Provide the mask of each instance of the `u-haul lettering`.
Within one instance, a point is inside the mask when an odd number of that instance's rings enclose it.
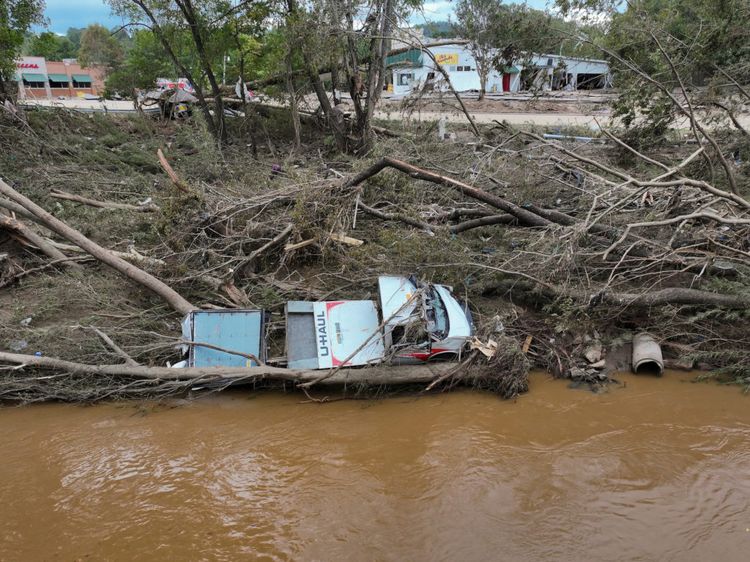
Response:
[[[332,344],[330,331],[329,318],[325,302],[313,303],[313,309],[315,332],[315,340],[318,363],[318,368],[332,368],[334,348]]]
[[[320,314],[316,314],[316,326],[317,330],[318,352],[320,356],[324,357],[329,355],[330,351],[328,345],[328,339],[326,317],[325,312],[321,310]]]

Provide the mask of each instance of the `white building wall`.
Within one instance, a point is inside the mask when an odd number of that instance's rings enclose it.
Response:
[[[480,80],[476,67],[475,59],[466,45],[457,44],[429,48],[448,74],[455,90],[459,92],[476,91],[480,90]],[[394,71],[394,94],[405,94],[421,89],[427,80],[434,76],[436,83],[436,89],[447,90],[447,85],[441,84],[442,76],[437,70],[436,66],[428,55],[422,54],[422,67],[412,68],[399,68]],[[503,75],[492,71],[488,77],[486,87],[487,91],[503,92]],[[510,91],[517,91],[520,87],[520,74],[511,74]]]
[[[25,56],[16,61],[16,70],[20,100],[26,98],[26,93],[22,78],[22,73],[42,74],[45,78],[45,89],[47,99],[51,98],[51,92],[47,78],[48,70],[47,72],[46,59],[43,57],[29,56]]]

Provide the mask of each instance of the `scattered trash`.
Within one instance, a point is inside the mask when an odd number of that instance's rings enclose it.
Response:
[[[20,321],[20,325],[25,327],[30,325],[31,321],[32,321],[32,317],[28,317]]]
[[[333,233],[330,235],[330,239],[343,244],[356,247],[363,245],[364,241],[359,239],[353,238],[340,233]]]
[[[24,340],[16,340],[10,342],[9,347],[12,351],[16,351],[17,352],[27,348],[29,344],[28,345],[28,341]]]
[[[600,342],[596,342],[593,344],[588,346],[584,352],[584,356],[588,363],[593,364],[598,363],[602,358],[603,352],[603,348]]]
[[[551,140],[564,140],[587,143],[599,143],[603,144],[607,142],[606,139],[583,136],[566,135],[562,134],[556,134],[546,133],[542,135],[544,139]]]
[[[488,358],[491,358],[495,356],[497,352],[497,344],[494,340],[490,339],[485,343],[480,340],[476,337],[473,337],[469,343],[469,348],[472,350],[477,350]]]
[[[525,338],[525,341],[522,348],[522,351],[524,354],[528,354],[531,344],[533,340],[533,336],[529,335]]]

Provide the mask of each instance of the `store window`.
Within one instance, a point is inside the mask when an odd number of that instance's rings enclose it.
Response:
[[[408,86],[414,79],[414,74],[412,73],[402,73],[404,74],[399,74],[398,79],[398,85],[401,86]]]
[[[25,73],[22,75],[23,85],[28,88],[45,88],[46,77],[42,74],[37,74]]]
[[[68,88],[69,84],[69,78],[65,75],[51,74],[48,76],[50,87],[53,88]]]

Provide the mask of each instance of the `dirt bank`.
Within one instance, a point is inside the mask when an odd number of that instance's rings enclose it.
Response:
[[[484,141],[476,143],[464,129],[454,126],[459,142],[441,142],[431,127],[408,128],[378,139],[375,150],[362,159],[341,155],[317,128],[305,128],[303,150],[292,151],[286,113],[269,111],[256,122],[237,121],[232,143],[219,152],[197,120],[165,124],[144,118],[40,111],[28,113],[28,125],[5,121],[0,154],[1,175],[17,189],[104,247],[146,258],[139,265],[201,307],[257,307],[270,311],[270,356],[283,356],[283,305],[288,299],[371,298],[378,273],[408,273],[449,285],[472,304],[481,338],[510,337],[534,365],[565,377],[575,374],[597,381],[618,365],[606,355],[626,345],[635,330],[650,330],[662,343],[669,359],[715,367],[731,380],[744,381],[749,334],[741,328],[747,311],[732,305],[747,295],[747,232],[741,196],[733,196],[720,174],[707,168],[692,144],[668,143],[649,153],[660,165],[647,163],[615,143],[560,146],[510,128],[486,128]],[[181,317],[156,297],[93,260],[81,262],[82,271],[67,271],[6,230],[1,241],[0,341],[3,351],[58,357],[83,363],[116,363],[122,359],[90,329],[98,327],[140,364],[157,366],[174,359]],[[44,383],[50,397],[81,399],[129,395],[130,390],[81,377],[71,389]],[[386,155],[422,169],[416,174],[389,166],[355,185],[346,183]],[[25,383],[7,369],[2,376],[8,396],[34,400],[43,386]],[[53,189],[126,206],[103,209],[53,197]],[[583,356],[592,341],[602,343],[604,366],[592,372]],[[188,190],[177,188],[160,166],[156,153],[160,147]],[[678,182],[652,182],[665,167],[679,167]],[[736,170],[741,193],[747,195],[746,164]],[[352,246],[331,235],[342,233],[363,243]],[[680,219],[696,209],[704,205],[701,217]],[[145,203],[159,207],[157,212],[138,212]],[[284,245],[268,244],[286,232]],[[137,395],[150,395],[147,385],[137,389]]]

